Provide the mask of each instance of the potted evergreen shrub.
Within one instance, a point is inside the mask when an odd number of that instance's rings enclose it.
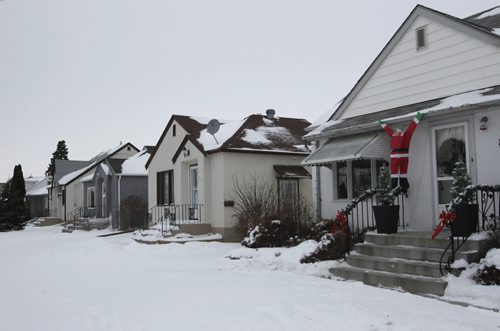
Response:
[[[460,160],[454,164],[456,165],[452,171],[452,175],[454,179],[450,190],[451,196],[454,201],[459,201],[459,204],[454,204],[455,220],[451,223],[452,237],[467,237],[472,233],[477,230],[478,222],[478,204],[473,204],[473,192],[466,193],[464,189],[472,183],[469,175],[468,175],[465,163],[461,160]]]
[[[395,197],[391,191],[391,180],[388,168],[386,166],[382,166],[379,171],[377,182],[376,200],[378,205],[373,207],[374,215],[378,233],[384,233],[386,234],[397,233],[399,218],[399,205],[393,205]]]

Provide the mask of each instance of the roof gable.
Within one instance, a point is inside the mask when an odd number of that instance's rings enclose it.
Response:
[[[431,20],[472,37],[487,43],[496,47],[500,47],[500,36],[493,34],[489,30],[461,19],[455,17],[420,5],[417,5],[391,38],[379,54],[364,73],[348,94],[330,116],[330,120],[337,120],[345,116],[345,112],[376,72],[402,38],[410,29],[413,23],[420,17],[424,17]]]
[[[135,146],[130,143],[125,143],[127,144],[120,145],[116,147],[100,153],[90,160],[90,164],[86,166],[73,172],[67,174],[60,179],[59,182],[60,185],[68,185],[75,181],[89,171],[95,169],[99,164],[117,154],[121,151],[126,147],[130,147],[136,150],[136,152],[140,152]]]

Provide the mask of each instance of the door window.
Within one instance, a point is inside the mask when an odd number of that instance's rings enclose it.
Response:
[[[435,166],[438,195],[438,203],[441,205],[451,202],[451,197],[450,190],[453,181],[452,172],[457,161],[463,161],[468,165],[466,134],[466,126],[464,125],[441,128],[434,129],[435,153]]]
[[[191,204],[198,204],[198,167],[196,166],[191,166],[190,169],[190,179],[191,199]]]

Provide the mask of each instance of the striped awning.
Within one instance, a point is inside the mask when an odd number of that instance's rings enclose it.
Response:
[[[332,163],[332,162],[359,159],[376,159],[389,158],[390,152],[390,138],[383,132],[377,133],[373,133],[349,136],[332,139],[327,142],[316,150],[302,162],[302,165],[307,166],[317,166],[326,165]]]

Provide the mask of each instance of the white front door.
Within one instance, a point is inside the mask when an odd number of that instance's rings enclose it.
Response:
[[[461,160],[466,163],[470,175],[470,170],[468,140],[468,127],[466,122],[449,125],[434,127],[432,131],[433,161],[433,165],[435,197],[435,215],[438,215],[441,210],[444,210],[446,204],[452,200],[450,190],[453,181],[452,172],[455,166],[455,163]]]

